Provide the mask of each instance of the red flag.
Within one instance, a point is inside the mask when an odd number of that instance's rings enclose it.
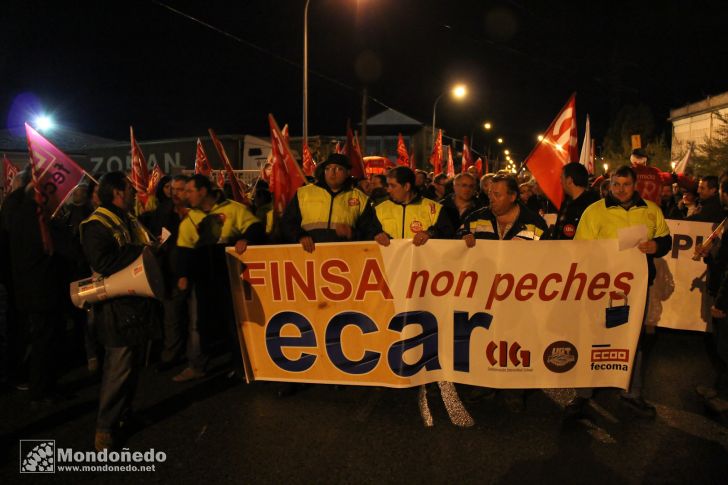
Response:
[[[306,176],[313,177],[315,171],[316,165],[314,161],[308,145],[306,141],[304,141],[302,150],[303,154],[303,171]]]
[[[412,151],[409,156],[409,168],[414,171],[415,169],[416,171],[416,162],[415,158],[414,151]]]
[[[351,171],[352,176],[358,179],[365,178],[366,176],[362,155],[357,141],[348,122],[347,123],[347,141],[343,152],[349,157],[352,168]]]
[[[405,143],[403,137],[401,133],[398,134],[397,155],[397,161],[398,165],[403,166],[410,166],[409,158]]]
[[[448,157],[447,170],[446,175],[450,178],[454,178],[455,174],[453,155],[454,144],[454,140],[453,142],[448,148]]]
[[[278,154],[276,149],[272,149],[275,153],[273,159],[269,185],[269,189],[272,195],[274,214],[281,215],[285,210],[289,202],[288,195],[288,179],[281,156]]]
[[[149,195],[147,191],[149,184],[149,179],[148,166],[142,151],[135,138],[133,128],[130,127],[131,150],[132,166],[131,181],[137,193],[137,197],[143,206],[145,206]]]
[[[290,146],[290,142],[289,129],[288,124],[285,124],[281,131],[284,140],[286,144],[286,145]]]
[[[436,176],[442,173],[442,130],[439,130],[438,134],[433,144],[433,149],[429,161],[433,168],[434,175]]]
[[[563,198],[563,189],[561,183],[561,173],[563,165],[570,161],[571,136],[575,131],[576,120],[575,111],[575,92],[546,130],[543,140],[539,142],[526,159],[524,163],[533,174],[547,197],[553,202],[556,207],[560,208]]]
[[[203,175],[209,177],[212,171],[209,161],[201,141],[198,137],[197,142],[196,149],[195,166],[194,173]]]
[[[337,141],[334,149],[335,153],[339,154],[343,154],[344,152],[344,150],[340,142]]]
[[[233,199],[238,202],[242,203],[246,205],[250,205],[250,202],[243,189],[239,181],[235,175],[232,166],[221,142],[216,135],[214,131],[210,128],[208,131],[212,139],[214,145],[222,161],[228,176],[229,181],[232,187]]]
[[[272,114],[269,114],[269,122],[271,133],[271,138],[273,162],[273,169],[271,175],[271,181],[270,188],[274,198],[274,208],[278,214],[282,213],[289,202],[295,195],[298,188],[306,184],[306,179],[300,167],[294,158],[287,143]]]
[[[479,157],[476,161],[475,164],[477,170],[478,176],[478,178],[482,177],[483,173],[483,163],[482,158]]]
[[[224,188],[225,182],[225,171],[223,170],[218,170],[216,173],[216,181],[219,188]]]
[[[148,189],[147,190],[147,194],[152,195],[156,193],[156,190],[160,180],[165,175],[159,165],[155,163],[155,165],[152,171],[149,181]]]
[[[469,167],[473,165],[472,157],[469,146],[469,141],[467,136],[464,136],[463,146],[463,150],[461,164],[461,171],[462,173],[466,172]]]
[[[52,254],[53,246],[47,224],[47,215],[53,215],[84,177],[84,170],[26,123],[25,125],[34,185],[41,234],[46,254]]]
[[[19,169],[9,161],[6,155],[4,154],[3,162],[4,168],[4,172],[3,193],[5,197],[10,193],[12,181],[19,171]]]

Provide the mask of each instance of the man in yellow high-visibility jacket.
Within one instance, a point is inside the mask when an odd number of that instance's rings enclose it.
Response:
[[[281,230],[284,240],[291,243],[300,243],[305,251],[314,252],[315,243],[324,242],[354,241],[371,240],[382,231],[366,195],[361,191],[353,186],[349,173],[351,166],[347,156],[340,154],[332,154],[317,167],[317,172],[324,175],[314,184],[309,184],[299,188],[296,195],[286,209],[281,221]]]
[[[385,246],[389,244],[389,239],[412,239],[415,246],[424,245],[430,238],[449,239],[454,236],[454,227],[439,203],[419,195],[415,187],[415,173],[407,167],[400,166],[392,169],[387,175],[387,189],[390,198],[375,207],[377,217],[382,226],[383,232],[375,237],[376,241]]]
[[[226,246],[234,246],[237,253],[242,254],[249,244],[262,244],[266,239],[264,227],[247,206],[226,198],[222,192],[213,188],[208,177],[196,173],[186,184],[185,191],[190,210],[180,224],[177,242],[177,263],[178,289],[183,292],[193,285],[197,302],[197,316],[190,319],[196,322],[196,327],[191,331],[199,333],[199,348],[193,351],[189,365],[179,374],[172,379],[178,383],[204,377],[214,326],[224,325],[228,333],[228,342],[232,355],[234,369],[237,373],[242,370],[242,362],[231,298],[225,250]]]
[[[606,197],[590,205],[584,212],[579,222],[574,239],[579,240],[606,239],[618,239],[619,230],[627,227],[643,225],[647,230],[647,240],[640,243],[637,248],[646,255],[648,267],[648,284],[651,285],[655,277],[654,258],[666,255],[672,247],[672,241],[669,230],[659,206],[653,202],[642,198],[636,190],[637,175],[632,167],[626,165],[617,169],[610,179],[610,192]],[[623,401],[642,417],[654,418],[656,414],[655,407],[643,399],[642,395],[645,367],[654,342],[654,332],[645,331],[644,321],[634,361],[630,386],[627,392],[620,395]],[[565,410],[567,416],[578,416],[594,392],[591,388],[577,389],[577,395],[567,406]],[[645,305],[645,315],[649,302],[649,298]]]

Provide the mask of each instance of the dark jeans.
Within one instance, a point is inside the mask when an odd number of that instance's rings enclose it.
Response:
[[[49,396],[55,391],[56,377],[56,370],[58,366],[57,351],[62,320],[57,313],[31,313],[26,316],[26,329],[30,345],[29,368],[30,400],[38,400]]]
[[[716,366],[717,375],[715,387],[719,394],[724,399],[728,399],[728,317],[721,319],[713,319],[713,335],[715,344],[716,356],[720,364]]]
[[[211,349],[215,341],[220,338],[224,339],[231,354],[232,362],[235,367],[242,369],[242,358],[233,309],[229,281],[224,273],[220,273],[220,277],[212,284],[199,283],[195,285],[197,301],[197,327],[199,335],[202,360],[206,362],[205,357],[209,357]]]
[[[121,419],[131,412],[132,403],[137,387],[139,372],[145,357],[146,346],[114,347],[105,347],[105,354],[96,429],[102,432],[111,432],[118,427]]]
[[[171,293],[171,297],[162,301],[164,309],[164,325],[163,329],[164,333],[163,346],[161,357],[161,362],[169,362],[173,361],[182,355],[185,348],[187,338],[189,318],[188,303],[189,291],[181,291],[175,287]]]

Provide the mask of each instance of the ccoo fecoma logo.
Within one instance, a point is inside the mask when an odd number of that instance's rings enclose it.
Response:
[[[20,440],[20,473],[55,473],[55,440]]]

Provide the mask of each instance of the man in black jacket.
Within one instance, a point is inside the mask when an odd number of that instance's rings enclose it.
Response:
[[[314,252],[315,243],[366,240],[371,240],[382,231],[366,195],[353,186],[349,176],[351,165],[347,156],[339,154],[332,154],[316,168],[324,174],[316,184],[310,184],[300,187],[286,209],[281,222],[281,231],[285,242],[300,243],[306,252]]]
[[[20,318],[22,339],[29,347],[28,372],[31,402],[35,404],[52,403],[57,397],[55,389],[57,363],[56,356],[64,322],[62,315],[66,308],[65,271],[58,253],[48,254],[44,248],[39,225],[34,191],[30,182],[30,167],[22,173],[20,187],[10,194],[5,202],[4,212],[8,219],[4,223],[8,233],[11,274],[15,304]],[[59,242],[63,235],[53,230],[52,239]]]
[[[583,165],[577,162],[572,162],[565,165],[562,170],[562,184],[566,197],[558,213],[556,223],[551,234],[551,239],[564,240],[573,240],[580,219],[585,209],[600,198],[598,194],[588,189],[588,171]]]
[[[690,216],[686,217],[686,220],[717,223],[722,221],[725,217],[724,210],[722,206],[718,192],[719,186],[718,178],[715,176],[705,176],[700,179],[698,186],[699,206],[697,212]]]
[[[95,438],[95,449],[100,450],[114,447],[115,434],[129,415],[146,346],[149,340],[159,335],[159,327],[152,299],[135,296],[123,296],[102,301],[94,305],[95,323],[99,340],[106,349]],[[109,172],[101,178],[98,193],[102,205],[81,225],[81,239],[84,252],[93,271],[105,277],[110,276],[123,269],[136,260],[146,246],[151,244],[151,237],[128,211],[132,208],[134,194],[130,183],[122,172]]]

